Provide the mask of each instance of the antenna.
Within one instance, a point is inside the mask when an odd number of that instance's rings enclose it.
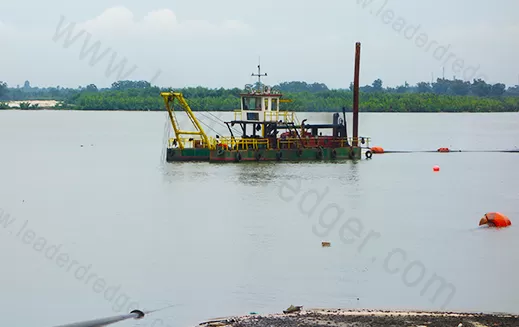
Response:
[[[261,91],[261,76],[267,76],[267,73],[263,74],[261,74],[260,61],[260,57],[258,61],[258,67],[257,65],[258,71],[258,73],[256,74],[252,73],[251,77],[252,76],[257,76],[258,78],[258,90]]]

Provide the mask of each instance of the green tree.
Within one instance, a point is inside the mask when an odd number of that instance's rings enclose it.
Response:
[[[487,84],[484,80],[480,79],[476,80],[475,79],[471,85],[471,93],[477,96],[481,97],[488,96],[491,92],[491,85]]]
[[[135,81],[125,80],[123,81],[118,81],[113,83],[111,87],[114,90],[120,90],[137,89],[141,89],[150,88],[151,86],[150,82],[144,81]]]
[[[425,82],[421,82],[417,83],[417,92],[420,93],[430,93],[432,92],[432,88],[430,84],[431,83]]]
[[[409,88],[409,84],[406,82],[405,81],[404,85],[399,86],[396,88],[396,92],[399,93],[404,93],[408,92]]]
[[[505,84],[499,83],[492,85],[490,92],[490,95],[495,96],[502,96],[505,92],[505,88],[506,88]]]
[[[437,81],[432,84],[432,88],[434,93],[439,94],[447,94],[450,84],[446,79],[442,79],[438,78]]]
[[[451,82],[450,81],[449,92],[450,94],[457,95],[466,95],[470,92],[471,88],[471,86],[470,82],[465,82],[461,80],[455,80]]]
[[[511,96],[519,96],[519,85],[516,85],[512,87],[509,87],[506,91],[504,95]]]
[[[375,92],[382,92],[383,90],[383,84],[381,79],[380,78],[373,81],[372,86],[372,90]]]
[[[98,92],[98,89],[96,85],[94,84],[90,84],[86,87],[86,91],[89,92]]]
[[[1,81],[0,82],[0,99],[4,97],[8,92],[8,87],[6,83]]]

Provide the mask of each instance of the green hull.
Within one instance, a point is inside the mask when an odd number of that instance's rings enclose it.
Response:
[[[267,150],[263,149],[257,150],[252,150],[252,149],[240,151],[231,150],[223,151],[214,150],[210,152],[210,162],[236,162],[259,161],[311,161],[334,160],[345,160],[343,159],[356,160],[361,159],[361,147],[342,147],[340,148],[323,148],[279,149],[273,149]]]
[[[188,148],[181,150],[177,148],[168,148],[166,154],[166,162],[193,161],[209,161],[210,157],[210,150],[205,148]]]
[[[251,149],[238,151],[234,150],[212,150],[200,148],[195,149],[191,148],[182,150],[178,149],[167,149],[166,158],[166,162],[178,162],[189,161],[194,162],[198,161],[221,162],[240,162],[263,161],[318,161],[341,160],[359,160],[362,156],[362,152],[360,147],[343,147],[339,148],[324,148],[320,149],[316,148],[286,149],[272,149],[268,150],[264,149],[255,150]]]

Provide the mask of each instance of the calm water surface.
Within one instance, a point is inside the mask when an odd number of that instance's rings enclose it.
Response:
[[[0,223],[1,268],[0,326],[49,326],[127,312],[129,306],[150,309],[175,305],[138,323],[128,321],[120,326],[189,326],[214,316],[281,311],[291,304],[309,307],[396,308],[495,311],[518,313],[519,233],[519,154],[495,153],[422,153],[374,155],[372,160],[336,163],[230,164],[167,164],[162,161],[166,122],[164,113],[127,112],[0,111],[0,207],[3,219]],[[519,145],[519,114],[361,114],[359,132],[387,150],[434,150],[440,147],[467,150],[511,149]],[[499,211],[508,215],[515,225],[502,231],[476,229],[480,217],[487,211]],[[425,288],[435,274],[456,288],[449,302],[447,290],[432,301],[438,284]],[[208,113],[202,115],[208,132],[225,132],[226,128],[212,122]],[[331,114],[298,115],[311,121],[331,121]],[[320,241],[331,241],[332,247],[322,249]],[[434,164],[442,168],[437,174],[432,171]],[[227,120],[230,114],[213,114]],[[386,264],[388,254],[398,249]]]

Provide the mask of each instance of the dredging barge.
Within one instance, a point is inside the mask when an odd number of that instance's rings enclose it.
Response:
[[[166,162],[191,161],[230,162],[265,161],[310,161],[350,159],[357,160],[362,158],[362,149],[366,148],[365,155],[367,159],[371,158],[372,153],[369,149],[370,137],[358,137],[358,103],[360,43],[356,43],[353,108],[353,136],[348,138],[345,109],[341,113],[334,113],[330,124],[309,124],[304,120],[300,122],[293,111],[280,111],[280,103],[288,101],[281,98],[282,94],[268,86],[262,86],[261,79],[262,75],[258,64],[258,74],[251,74],[258,77],[257,89],[253,89],[251,85],[247,85],[244,93],[240,94],[241,108],[234,111],[234,120],[224,122],[230,133],[230,137],[217,135],[213,138],[208,136],[181,93],[175,92],[161,92],[175,136],[169,139],[166,154]],[[175,99],[195,127],[195,131],[180,130],[175,113],[174,105]],[[239,126],[241,135],[235,135],[234,126]]]

